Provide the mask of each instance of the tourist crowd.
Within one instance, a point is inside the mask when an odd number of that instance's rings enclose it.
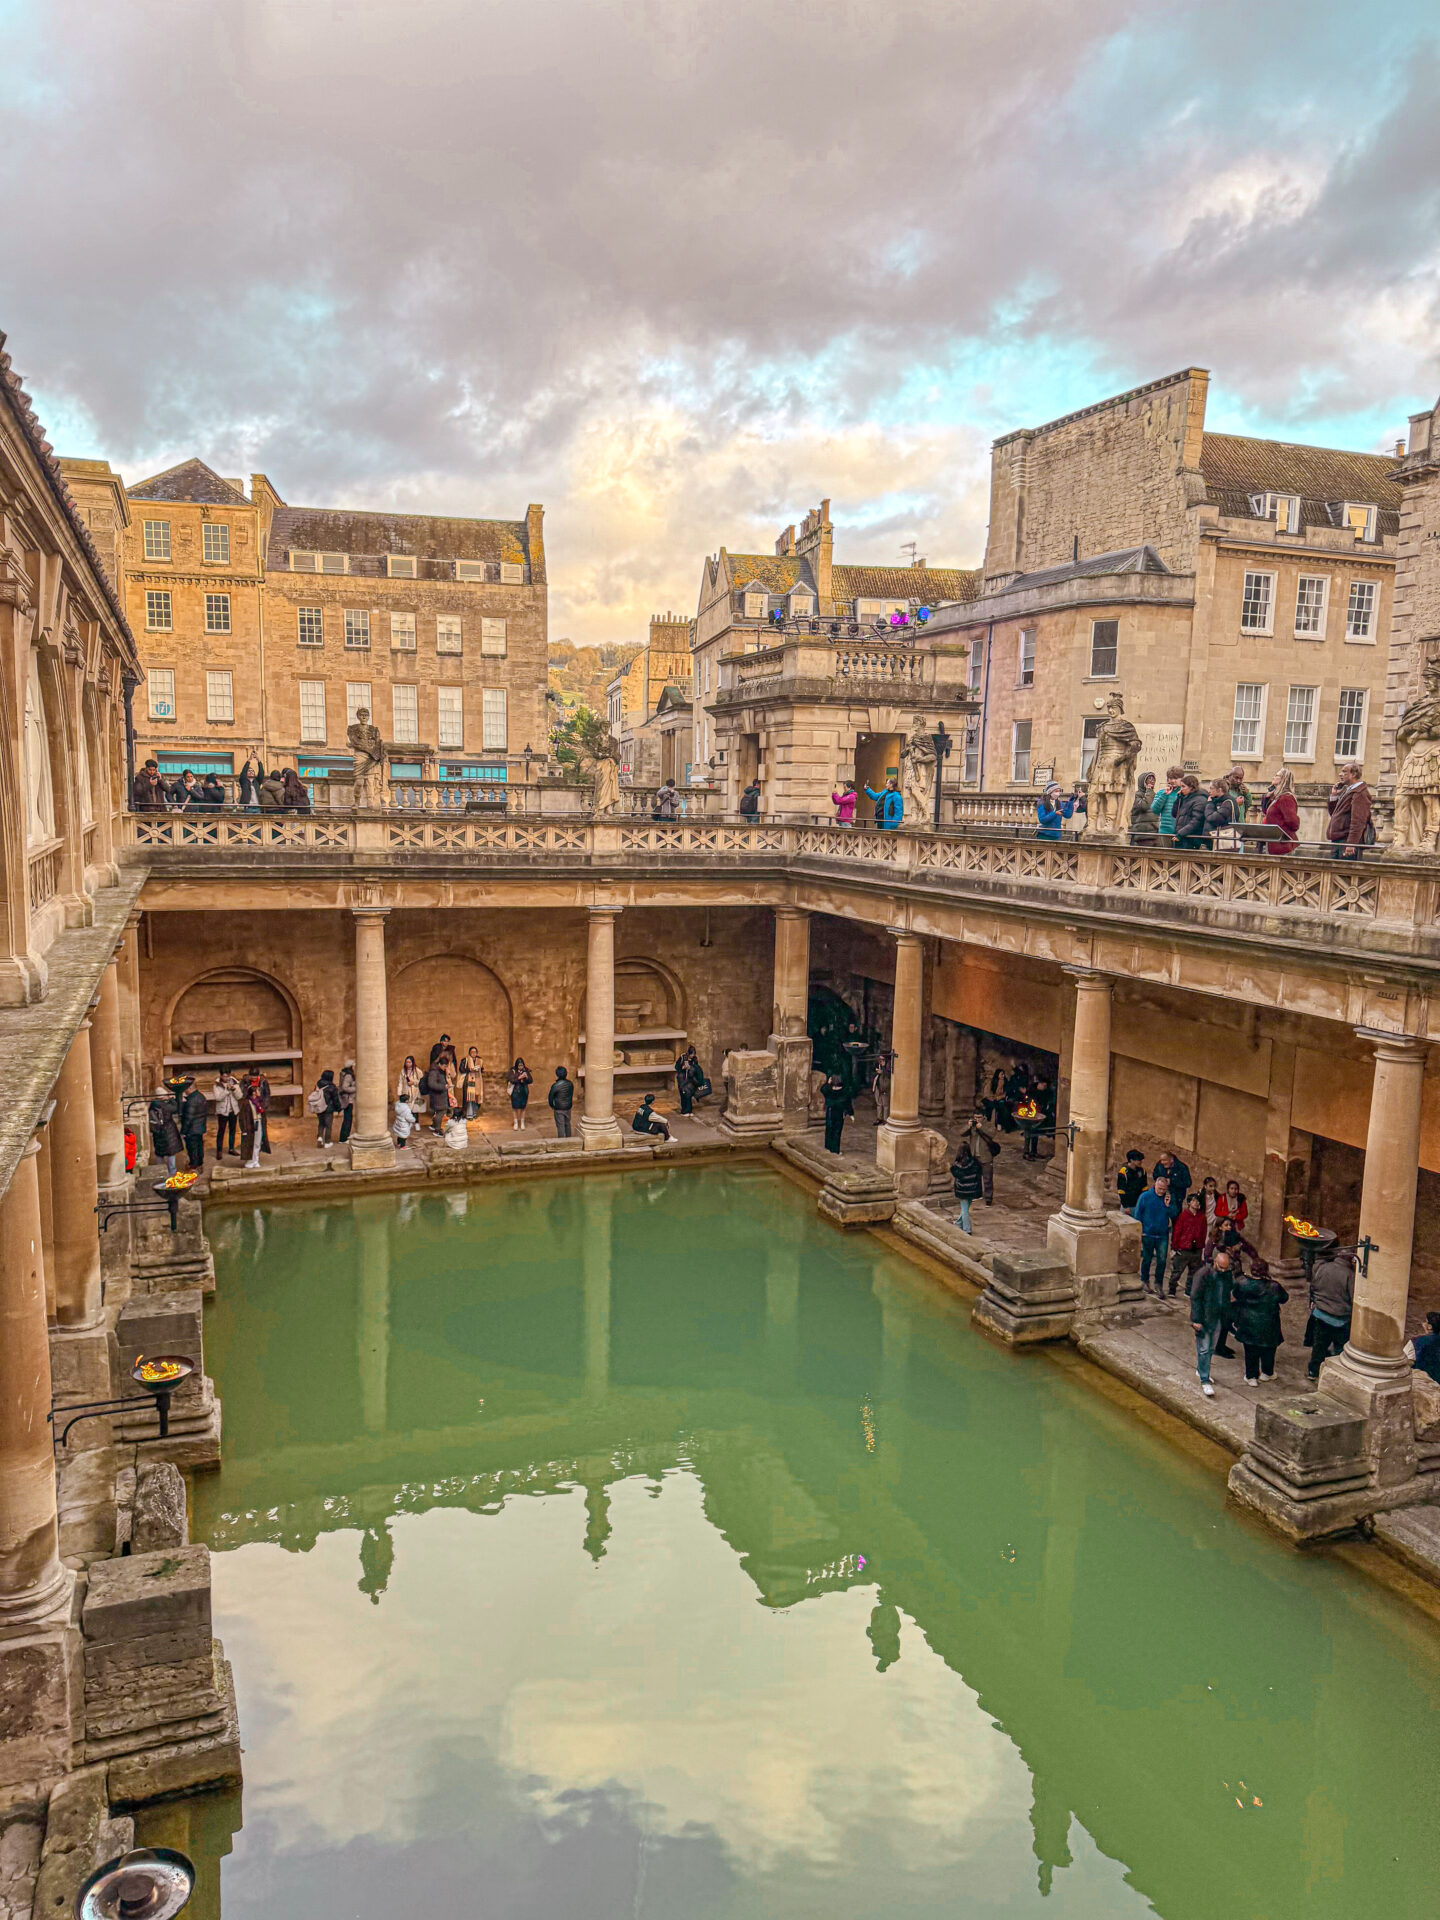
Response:
[[[1291,768],[1280,767],[1259,799],[1250,792],[1243,767],[1234,766],[1223,776],[1205,782],[1179,766],[1168,769],[1163,787],[1150,772],[1138,780],[1129,821],[1130,844],[1172,847],[1190,851],[1213,850],[1226,844],[1224,837],[1249,820],[1271,830],[1262,843],[1268,853],[1284,856],[1298,845],[1300,818]],[[1375,842],[1372,800],[1359,765],[1346,765],[1329,795],[1327,837],[1334,857],[1358,858],[1363,848]],[[1036,839],[1060,839],[1070,819],[1085,812],[1084,786],[1079,784],[1065,797],[1059,783],[1051,782],[1036,800]]]
[[[168,785],[153,757],[147,760],[134,777],[131,798],[134,812],[149,812],[218,810],[233,804],[247,811],[311,811],[311,795],[294,768],[275,768],[267,773],[256,758],[249,756],[236,781],[236,799],[232,804],[218,775],[210,770],[201,778],[187,767]]]

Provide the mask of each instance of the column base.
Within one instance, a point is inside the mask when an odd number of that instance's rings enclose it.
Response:
[[[396,1164],[396,1152],[393,1138],[389,1133],[371,1138],[353,1137],[349,1144],[351,1170],[362,1171],[377,1171],[393,1169]]]
[[[624,1147],[625,1135],[619,1123],[612,1115],[607,1118],[603,1116],[593,1119],[582,1114],[579,1125],[583,1148],[586,1153],[622,1151]]]
[[[1342,1353],[1327,1361],[1321,1370],[1319,1385],[1322,1398],[1364,1421],[1363,1451],[1370,1482],[1377,1489],[1401,1484],[1413,1477],[1416,1471],[1415,1412],[1412,1370],[1400,1359],[1392,1361],[1364,1354],[1348,1343]]]
[[[935,1155],[934,1142],[944,1138],[922,1126],[896,1127],[887,1122],[878,1127],[876,1138],[876,1166],[892,1179],[896,1192],[905,1198],[918,1198],[929,1190]]]
[[[771,1034],[767,1048],[775,1057],[777,1091],[781,1113],[780,1131],[786,1134],[803,1133],[808,1129],[812,1059],[812,1043],[809,1038]]]
[[[1026,1252],[993,1253],[990,1278],[972,1312],[972,1320],[981,1329],[1006,1345],[1021,1346],[1068,1338],[1074,1322],[1077,1297],[1075,1280],[1065,1259],[1054,1253]]]
[[[1120,1213],[1090,1214],[1064,1206],[1047,1221],[1047,1246],[1051,1254],[1064,1260],[1074,1280],[1076,1315],[1086,1317],[1129,1306],[1143,1296],[1138,1277],[1139,1253],[1139,1228]]]

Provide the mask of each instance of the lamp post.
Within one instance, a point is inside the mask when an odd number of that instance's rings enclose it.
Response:
[[[937,724],[937,731],[930,736],[936,752],[936,777],[933,801],[933,824],[938,831],[940,820],[944,764],[951,751],[952,740],[941,719]]]

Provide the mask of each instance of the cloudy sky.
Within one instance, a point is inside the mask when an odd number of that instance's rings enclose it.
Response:
[[[842,558],[894,562],[912,537],[933,563],[973,563],[983,550],[989,439],[1194,362],[1212,369],[1210,425],[1329,444],[1384,446],[1440,387],[1440,13],[1432,2],[1188,0],[260,0],[0,0],[6,68],[0,163],[9,229],[0,260],[0,327],[60,451],[106,457],[133,479],[196,452],[227,474],[264,470],[291,503],[437,508],[510,518],[535,499],[546,505],[553,635],[588,640],[639,637],[651,610],[693,608],[704,554],[759,545],[829,494]]]

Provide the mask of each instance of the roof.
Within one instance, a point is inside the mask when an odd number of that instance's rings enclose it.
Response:
[[[1396,534],[1403,490],[1393,455],[1365,453],[1208,432],[1202,438],[1200,465],[1209,500],[1227,514],[1249,517],[1249,496],[1257,491],[1300,496],[1302,503],[1301,525],[1332,526],[1328,506],[1347,501],[1376,505],[1380,510],[1380,532]]]
[[[804,559],[794,556],[742,554],[726,554],[732,586],[738,589],[756,583],[775,595],[787,593],[797,585],[805,585],[814,593],[815,585],[812,571]]]
[[[1170,574],[1172,570],[1168,568],[1152,546],[1145,544],[1140,547],[1112,552],[1021,575],[1009,581],[1002,590],[1007,593],[1045,587],[1080,578],[1121,574]]]
[[[19,375],[14,372],[11,357],[5,350],[6,334],[0,330],[0,388],[14,416],[21,435],[41,469],[72,532],[92,566],[97,587],[131,652],[132,658],[138,660],[138,653],[123,607],[96,546],[65,481],[60,465],[37,417]]]
[[[977,598],[982,576],[979,569],[888,567],[835,563],[831,569],[832,595],[836,601],[851,601],[858,597],[904,601],[918,599],[934,603]],[[798,586],[816,592],[814,575],[807,556],[784,556],[726,553],[731,585],[737,591],[755,582],[771,594],[786,594]]]
[[[126,489],[132,500],[243,506],[250,504],[243,492],[217,474],[198,457],[193,457],[172,468]]]
[[[528,558],[526,521],[507,521],[352,510],[285,507],[276,509],[271,525],[267,560],[274,567],[288,551],[342,552],[355,556],[413,555],[430,560],[467,559],[525,564]]]

